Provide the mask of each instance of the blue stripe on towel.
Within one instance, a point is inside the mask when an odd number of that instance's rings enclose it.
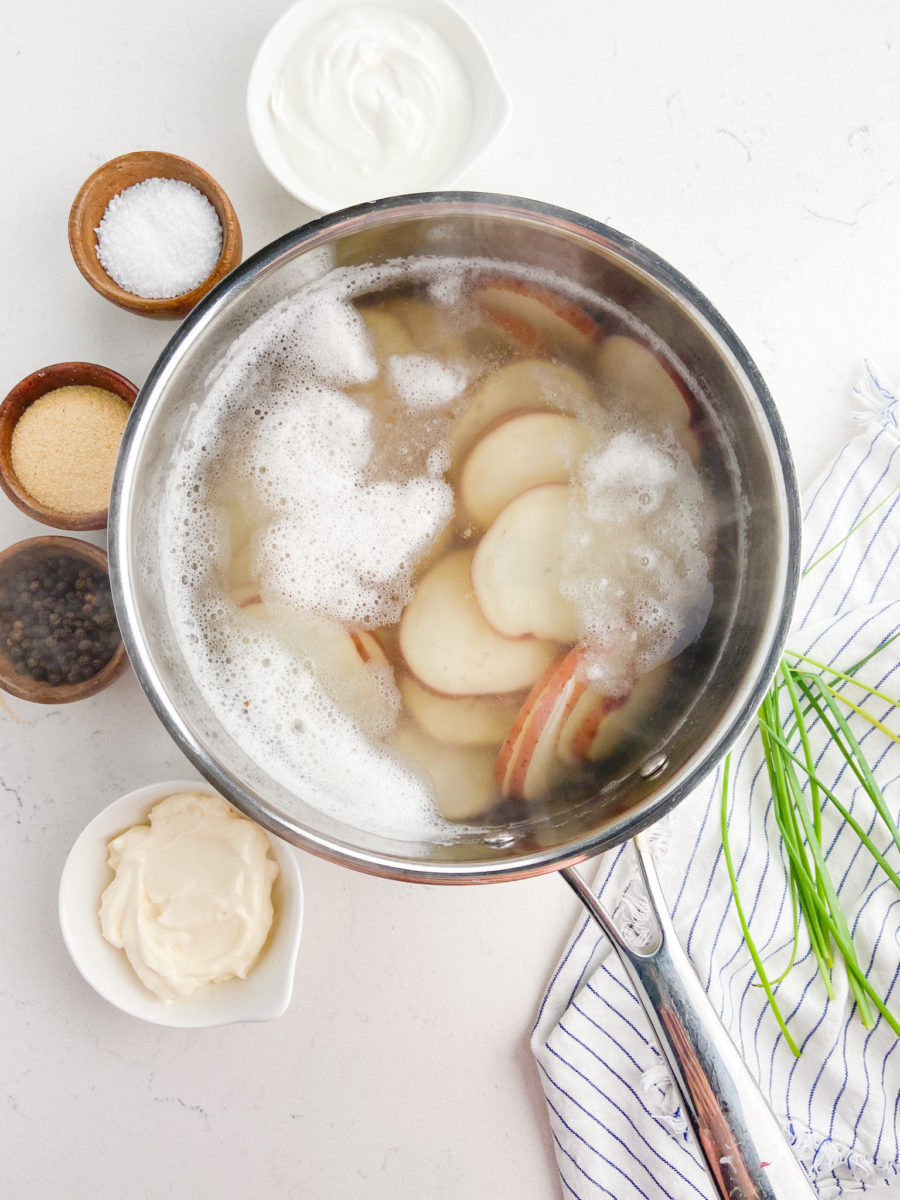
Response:
[[[593,1124],[602,1129],[624,1148],[629,1156],[637,1161],[666,1194],[670,1194],[661,1180],[657,1180],[649,1168],[628,1145],[626,1141],[636,1141],[660,1163],[672,1170],[685,1183],[694,1188],[689,1178],[655,1147],[651,1139],[645,1135],[637,1121],[630,1117],[627,1111],[615,1098],[613,1094],[604,1090],[586,1073],[580,1070],[570,1061],[551,1050],[561,1064],[579,1078],[591,1091],[620,1116],[631,1133],[630,1138],[625,1141],[604,1126],[589,1108],[578,1103],[570,1092],[564,1092],[566,1098],[588,1118]],[[623,1077],[610,1071],[624,1092],[631,1094],[645,1114],[652,1116],[649,1109],[634,1090],[628,1086]],[[565,1091],[546,1068],[541,1066],[545,1077],[559,1091]],[[586,1043],[578,1043],[588,1054],[592,1053]],[[600,1061],[595,1054],[595,1060]]]
[[[597,1161],[608,1167],[621,1178],[617,1183],[620,1189],[619,1193],[608,1193],[623,1200],[625,1193],[622,1189],[626,1186],[644,1200],[651,1200],[651,1196],[630,1177],[624,1166],[593,1145],[563,1117],[561,1112],[548,1098],[548,1105],[562,1128],[583,1147],[596,1157]],[[624,1150],[631,1158],[639,1162],[625,1144],[609,1130],[605,1130],[613,1137],[613,1144],[609,1147],[613,1153]],[[584,1171],[583,1159],[577,1162],[573,1161],[578,1169],[588,1179],[599,1186],[598,1181]],[[564,1089],[559,1089],[571,1104],[585,1112]],[[544,1077],[549,1080],[549,1073],[544,1069]],[[601,1122],[597,1122],[601,1129],[605,1129]],[[651,1180],[655,1185],[657,1181],[651,1176]]]

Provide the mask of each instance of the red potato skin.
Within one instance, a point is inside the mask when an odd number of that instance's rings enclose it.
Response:
[[[388,664],[388,659],[377,633],[373,631],[364,631],[364,635],[358,632],[351,632],[349,635],[363,663],[367,664],[377,657],[380,663]],[[365,640],[366,637],[371,638],[375,645],[375,653],[371,652]]]
[[[560,688],[560,694],[569,688],[569,692],[563,711],[556,716],[555,727],[552,732],[554,755],[558,758],[559,739],[573,710],[588,688],[587,682],[582,679],[576,679],[573,672]],[[542,728],[535,731],[535,736],[530,746],[527,761],[523,761],[521,770],[515,773],[509,781],[511,795],[527,796],[528,777],[541,737],[545,735],[548,725],[554,716],[555,700],[542,722]]]
[[[503,795],[508,797],[521,794],[531,759],[542,731],[563,689],[573,678],[581,659],[581,649],[576,646],[554,659],[528,695],[497,757],[494,774],[495,780]],[[576,681],[565,711],[570,712],[572,706],[587,687],[586,682]]]
[[[598,702],[596,707],[584,722],[572,740],[571,749],[571,755],[576,762],[585,762],[589,760],[591,747],[598,729],[607,716],[625,704],[628,698],[628,693],[621,697],[614,697],[604,696],[598,693]]]
[[[593,344],[599,344],[605,333],[601,326],[582,308],[554,292],[530,281],[501,276],[489,276],[480,280],[476,292],[479,302],[494,322],[512,336],[523,349],[538,356],[553,357],[553,347],[546,337],[532,324],[493,305],[484,296],[491,289],[505,290],[528,297],[542,304],[554,315],[566,321]]]
[[[497,756],[494,774],[498,787],[502,789],[513,753],[534,708],[551,679],[558,669],[565,655],[561,655],[551,663],[529,692],[511,729]]]
[[[524,321],[517,319],[511,315],[484,305],[488,310],[493,321],[508,333],[519,346],[536,356],[549,357],[552,352],[552,348],[548,340],[541,335],[531,326]]]
[[[350,637],[363,663],[368,663],[370,660],[370,656],[367,649],[359,636],[351,632]]]

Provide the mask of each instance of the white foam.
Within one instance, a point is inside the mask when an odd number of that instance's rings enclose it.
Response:
[[[563,593],[575,607],[582,638],[599,649],[592,658],[589,672],[594,682],[615,694],[627,690],[635,677],[669,660],[687,644],[686,631],[695,637],[707,617],[712,595],[708,584],[711,544],[708,496],[688,456],[669,430],[634,427],[619,432],[583,458],[572,489],[571,522],[563,541]]]
[[[409,409],[445,408],[466,388],[467,373],[458,366],[444,364],[431,356],[418,354],[391,355],[388,359],[388,375],[392,386]]]
[[[460,264],[452,264],[452,260],[445,260],[447,263],[437,276],[427,285],[427,294],[432,301],[439,305],[451,306],[457,304],[463,296],[468,272]]]
[[[299,612],[311,611],[330,616],[350,625],[378,627],[396,622],[412,594],[411,576],[413,567],[452,515],[452,491],[443,481],[419,477],[402,484],[389,481],[368,484],[358,481],[348,486],[317,494],[314,486],[302,487],[286,506],[286,515],[272,522],[259,539],[254,562],[263,595]],[[377,542],[372,541],[371,530],[380,530]]]

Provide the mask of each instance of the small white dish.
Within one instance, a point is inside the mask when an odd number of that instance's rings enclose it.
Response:
[[[302,881],[295,852],[290,845],[268,834],[272,853],[280,869],[273,887],[274,924],[258,962],[245,979],[207,985],[189,997],[165,1003],[141,984],[123,952],[102,937],[99,916],[100,896],[114,876],[107,862],[107,842],[133,825],[146,822],[150,809],[165,797],[179,791],[198,791],[215,795],[215,791],[207,782],[181,780],[157,783],[136,790],[113,802],[90,822],[75,841],[62,871],[59,892],[59,917],[64,942],[80,974],[106,1000],[129,1015],[160,1025],[182,1028],[203,1028],[238,1022],[266,1021],[281,1016],[290,1002],[302,927],[303,905]]]
[[[271,109],[269,96],[287,58],[305,31],[324,18],[343,9],[370,5],[398,10],[429,24],[453,50],[469,81],[472,100],[472,121],[468,136],[448,166],[419,190],[449,190],[509,123],[512,107],[487,50],[470,23],[445,0],[300,0],[280,17],[262,42],[250,72],[247,93],[247,114],[251,137],[266,168],[286,190],[316,212],[325,213],[362,201],[380,199],[381,195],[346,197],[338,203],[318,192],[312,180],[302,178],[283,152]]]

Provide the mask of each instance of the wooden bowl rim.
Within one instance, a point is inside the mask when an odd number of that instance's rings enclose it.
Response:
[[[114,393],[132,407],[139,391],[138,386],[117,371],[99,364],[74,360],[42,367],[21,379],[0,402],[0,486],[12,502],[29,517],[54,528],[76,531],[104,529],[108,521],[108,507],[93,513],[70,514],[46,507],[29,494],[15,474],[11,460],[11,443],[13,432],[25,409],[42,396],[60,387],[74,385],[102,387]]]
[[[70,209],[68,224],[68,240],[75,263],[86,280],[100,295],[122,308],[145,316],[180,319],[186,315],[205,294],[240,262],[242,251],[242,235],[236,212],[225,190],[209,172],[191,160],[163,151],[132,151],[107,161],[94,170],[81,186]],[[96,252],[95,222],[86,216],[98,198],[102,200],[101,215],[112,198],[130,186],[153,177],[173,178],[189,182],[204,194],[216,210],[223,233],[222,251],[213,270],[205,280],[188,292],[170,298],[148,298],[126,291],[110,277],[101,265]],[[121,171],[133,166],[140,169],[131,183],[121,183]]]
[[[15,671],[5,650],[0,645],[0,689],[17,698],[35,703],[63,704],[92,696],[107,687],[124,669],[128,661],[120,632],[118,644],[111,658],[97,673],[81,683],[56,685],[34,680],[28,676]],[[21,558],[37,558],[49,553],[64,554],[83,559],[99,567],[108,575],[108,557],[104,549],[82,539],[57,535],[43,535],[18,541],[0,551],[0,582],[8,574],[12,566]]]

